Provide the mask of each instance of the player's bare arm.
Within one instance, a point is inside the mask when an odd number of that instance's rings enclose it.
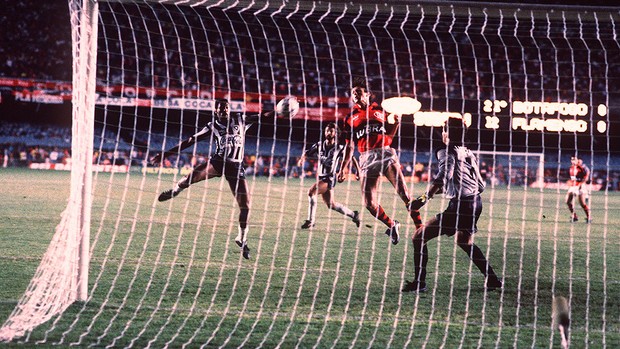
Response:
[[[167,156],[179,153],[181,151],[208,137],[208,131],[203,130],[193,135],[179,143],[178,145],[173,147],[162,153],[156,154],[151,160],[151,165],[159,165]]]
[[[189,138],[185,140],[184,140],[176,146],[165,151],[166,152],[156,154],[152,159],[151,162],[154,165],[159,165],[163,159],[170,155],[175,154],[183,150],[192,145],[196,142],[193,136]]]
[[[306,159],[306,155],[305,153],[301,155],[297,162],[297,166],[299,167],[303,166],[304,163]]]
[[[388,128],[388,133],[391,137],[395,135],[401,120],[401,115],[393,113],[390,113],[384,110],[385,117],[385,121],[386,119],[388,125],[394,125],[394,127],[390,128]]]
[[[590,174],[590,170],[589,167],[585,167],[585,174],[583,179],[582,184],[590,184],[591,180]]]
[[[345,149],[345,153],[343,158],[343,162],[340,170],[337,175],[337,178],[338,182],[343,182],[346,178],[349,172],[349,168],[351,164],[352,155],[354,150],[354,146],[352,142],[347,142],[347,145]]]
[[[356,173],[355,178],[358,182],[360,179],[361,168],[360,168],[358,160],[353,156],[351,157],[351,161],[356,170]]]

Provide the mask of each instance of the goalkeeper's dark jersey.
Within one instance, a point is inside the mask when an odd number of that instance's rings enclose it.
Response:
[[[318,177],[333,175],[338,170],[338,166],[341,164],[344,153],[345,145],[336,143],[332,145],[328,145],[324,142],[318,142],[310,146],[312,147],[305,152],[305,156],[310,157],[316,157],[319,159],[318,168]]]
[[[471,197],[480,194],[484,189],[486,184],[480,173],[477,158],[467,147],[461,146],[455,146],[441,149],[437,152],[437,156],[439,163],[439,170],[435,179],[434,183],[443,187],[446,198],[450,199],[455,198]]]
[[[194,136],[197,138],[207,138],[212,132],[216,146],[214,155],[218,156],[228,162],[242,163],[244,158],[245,135],[247,130],[252,124],[246,124],[245,114],[237,113],[231,113],[228,121],[221,122],[216,118],[210,122],[199,132]]]

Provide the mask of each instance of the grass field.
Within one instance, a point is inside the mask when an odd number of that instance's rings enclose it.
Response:
[[[307,210],[306,190],[311,181],[257,178],[249,180],[253,194],[250,235],[251,261],[243,260],[235,243],[237,210],[226,183],[216,180],[195,186],[170,202],[156,203],[156,194],[173,184],[173,176],[130,174],[96,175],[91,238],[90,301],[73,305],[59,319],[40,326],[30,336],[1,347],[44,346],[77,344],[81,347],[210,347],[319,348],[368,347],[384,348],[559,347],[560,338],[551,325],[552,296],[563,295],[571,301],[571,343],[574,348],[620,348],[620,238],[620,194],[593,193],[593,224],[569,223],[563,192],[488,187],[483,196],[485,207],[476,240],[504,281],[502,292],[483,292],[483,278],[449,237],[429,243],[429,291],[419,296],[398,292],[404,280],[413,274],[410,236],[412,227],[403,206],[387,183],[382,187],[380,199],[387,212],[403,223],[401,244],[391,246],[382,226],[363,211],[361,228],[320,204],[318,226],[308,231],[299,229]],[[69,173],[59,172],[0,169],[1,196],[0,215],[0,320],[5,321],[26,288],[50,240],[69,195]],[[342,183],[335,188],[337,200],[362,213],[358,183]],[[439,211],[446,203],[438,198],[424,208],[426,219]],[[425,189],[419,185],[412,190],[419,194]]]

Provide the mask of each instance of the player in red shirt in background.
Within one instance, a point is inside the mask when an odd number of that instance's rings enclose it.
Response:
[[[388,228],[385,233],[389,236],[393,245],[399,243],[399,222],[388,216],[377,200],[377,191],[381,175],[385,176],[394,187],[406,206],[416,226],[420,226],[422,223],[419,211],[409,209],[411,201],[396,151],[391,146],[395,134],[399,126],[398,115],[386,115],[380,105],[375,102],[370,103],[365,81],[355,80],[350,94],[353,104],[351,113],[344,120],[343,132],[346,133],[347,148],[341,170],[338,175],[338,181],[342,182],[347,174],[354,149],[356,144],[360,155],[359,160],[360,176],[364,205],[373,216],[385,224]]]
[[[570,179],[569,182],[569,187],[566,198],[566,202],[570,212],[571,212],[571,222],[578,222],[578,217],[574,209],[573,200],[575,196],[577,196],[580,204],[586,214],[586,223],[591,223],[590,209],[586,201],[588,199],[589,193],[587,186],[590,182],[590,170],[576,155],[571,158],[571,166],[569,170]]]

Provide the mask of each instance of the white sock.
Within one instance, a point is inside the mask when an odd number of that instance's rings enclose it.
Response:
[[[177,193],[178,193],[184,190],[185,188],[180,187],[179,184],[180,183],[176,183],[173,188],[173,191]]]
[[[335,203],[332,207],[332,209],[342,214],[348,216],[346,217],[353,218],[354,216],[354,212],[347,207],[339,203]]]
[[[173,190],[174,191],[178,193],[189,187],[188,181],[188,177],[186,176],[185,176],[175,184]],[[184,185],[182,186],[179,184],[183,183]]]
[[[308,212],[308,220],[312,222],[316,221],[315,220],[316,214],[316,209],[317,203],[316,196],[309,196],[308,199],[309,203]]]
[[[238,227],[238,234],[235,240],[235,241],[242,242],[247,242],[247,237],[248,229],[247,227],[245,228]]]

